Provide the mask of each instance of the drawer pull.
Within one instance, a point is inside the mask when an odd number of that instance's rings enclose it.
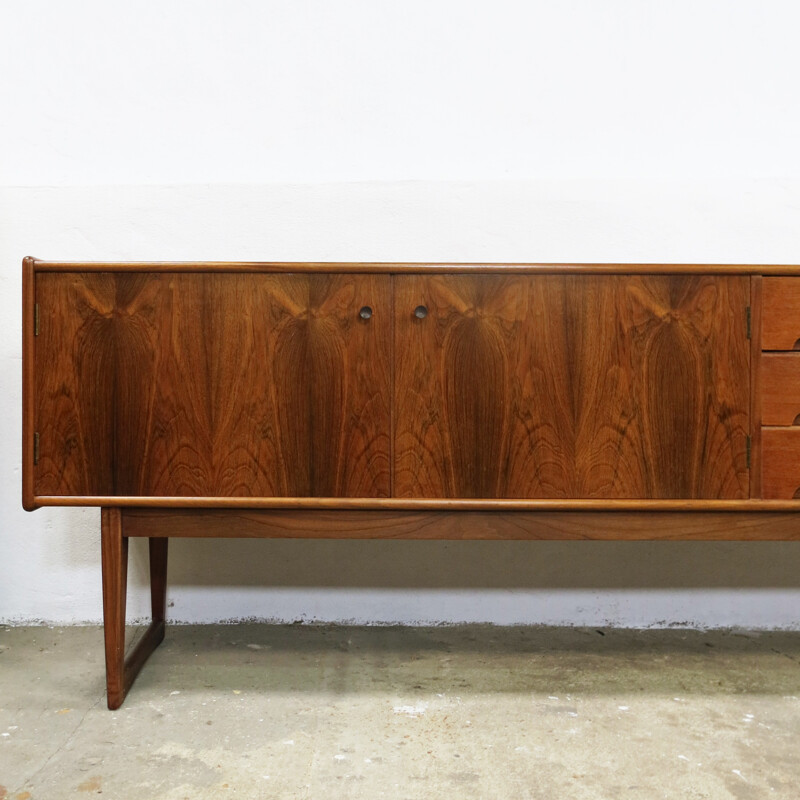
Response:
[[[359,313],[359,317],[363,320],[368,320],[372,317],[373,313],[372,307],[365,306],[360,309]]]
[[[427,316],[428,312],[427,306],[422,305],[418,305],[414,310],[414,316],[418,319],[423,319]]]
[[[796,500],[800,499],[800,488],[799,488],[797,489],[796,489],[792,497],[793,500]]]

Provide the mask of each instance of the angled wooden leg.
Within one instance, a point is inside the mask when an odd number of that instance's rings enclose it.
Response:
[[[126,691],[124,676],[125,628],[128,554],[128,539],[122,536],[122,513],[120,508],[101,508],[101,545],[104,623],[107,695],[109,709],[116,709],[122,704]]]
[[[152,620],[151,624],[129,657],[125,660],[125,621],[128,555],[128,538],[124,536],[122,522],[122,508],[103,508],[101,512],[101,530],[104,621],[108,707],[113,710],[120,707],[135,678],[148,657],[164,638],[165,627],[168,538],[149,538]]]
[[[149,544],[152,619],[153,624],[161,623],[161,638],[163,639],[166,615],[167,569],[168,547],[169,538],[164,537],[149,537]]]

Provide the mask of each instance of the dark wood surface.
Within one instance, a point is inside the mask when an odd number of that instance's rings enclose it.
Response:
[[[149,568],[151,587],[151,604],[152,622],[156,624],[163,624],[166,620],[168,564],[168,537],[149,538]],[[124,521],[123,522],[123,535],[125,534]]]
[[[108,708],[114,709],[120,706],[124,698],[126,690],[124,683],[126,595],[128,560],[128,539],[122,535],[122,510],[114,508],[104,508],[101,512],[101,546],[104,629]]]
[[[598,512],[574,511],[551,512],[467,511],[417,512],[413,511],[275,510],[154,509],[124,509],[124,532],[127,537],[227,537],[250,538],[520,540],[633,540],[787,541],[800,539],[800,526],[795,513],[744,511],[735,513],[717,512],[602,511]]]
[[[750,404],[749,343],[746,337],[746,308],[749,302],[749,278],[700,276],[439,276],[396,276],[395,281],[395,493],[396,497],[601,498],[681,498],[736,499],[750,496],[746,452]],[[429,310],[425,319],[417,319],[412,312],[421,304]]]
[[[771,379],[771,354],[755,358],[760,349],[794,346],[800,277],[740,277],[745,267],[713,264],[706,274],[659,275],[614,273],[619,265],[564,265],[588,268],[583,274],[554,274],[562,265],[509,265],[490,275],[492,265],[469,264],[468,274],[451,274],[457,265],[398,265],[350,264],[341,276],[303,264],[300,274],[267,273],[270,264],[201,265],[203,272],[190,272],[186,263],[164,273],[145,274],[140,265],[111,264],[108,271],[68,272],[64,263],[26,259],[23,265],[23,505],[160,505],[330,507],[341,497],[344,506],[370,508],[502,508],[505,497],[529,509],[556,509],[580,496],[593,508],[621,509],[658,501],[660,508],[738,508],[748,494],[765,510],[790,501],[783,489],[759,504],[759,479],[780,474],[789,453],[785,444],[768,450],[781,460],[760,466],[761,401],[767,401],[763,424],[785,423],[794,400],[792,371]],[[526,322],[547,345],[515,335],[515,322],[490,297],[470,306],[469,292],[484,281],[498,285],[558,283],[579,287],[547,293],[552,303]],[[436,301],[453,306],[437,321],[434,307],[423,322],[402,314],[390,287],[413,283],[473,282],[474,288]],[[358,320],[355,299],[342,317],[340,298],[357,282],[380,283],[369,322]],[[424,331],[427,322],[448,345],[438,366],[431,350],[420,360],[403,336]],[[750,375],[739,345],[739,305],[748,300],[738,289],[751,282],[752,330]],[[260,357],[283,382],[277,399],[251,370]],[[232,291],[222,309],[208,298],[218,296],[217,280],[270,288]],[[430,452],[411,453],[404,441],[415,424],[422,425]],[[253,323],[277,308],[282,318],[257,342]],[[292,368],[298,361],[323,375],[327,394],[310,385],[307,371]],[[535,307],[536,290],[515,294],[508,307]],[[524,377],[525,347],[535,356],[536,384]],[[42,306],[40,336],[31,334],[36,301]],[[747,430],[752,436],[750,487],[745,466]],[[40,464],[33,466],[33,431],[40,433]],[[466,391],[472,369],[484,371],[472,394]],[[690,373],[701,378],[686,392],[675,390]],[[431,482],[432,492],[408,490],[408,481]],[[746,419],[748,403],[738,391],[749,379],[751,420]],[[479,423],[452,425],[453,412]],[[431,406],[424,394],[438,383],[440,391]],[[243,384],[256,386],[260,396],[247,399]],[[504,411],[495,402],[495,394],[509,401]],[[453,330],[466,332],[458,349]],[[397,402],[397,419],[391,420],[391,398]],[[509,407],[514,446],[508,445]],[[391,463],[396,465],[397,487],[392,486]],[[696,420],[708,422],[701,436]],[[356,337],[381,328],[378,336]]]
[[[39,274],[36,294],[42,310],[36,392],[42,458],[36,472],[37,495],[234,496],[389,496],[390,480],[391,279],[386,276],[92,273]],[[373,308],[373,317],[365,321],[358,316],[363,305]]]
[[[789,350],[800,349],[800,277],[764,277],[763,282],[762,315],[762,349],[767,350]]]
[[[763,424],[769,426],[790,426],[800,423],[800,352],[781,353],[769,352],[761,356],[760,396],[761,400],[761,419]]]
[[[769,500],[783,500],[800,499],[800,427],[762,427],[762,497]]]
[[[167,580],[167,538],[150,538],[149,545],[150,561],[152,621],[130,654],[126,658],[125,635],[127,580],[129,540],[124,533],[124,512],[118,508],[102,508],[101,513],[101,547],[107,698],[108,708],[113,710],[119,708],[142,667],[155,648],[163,641],[165,633],[166,594]]]

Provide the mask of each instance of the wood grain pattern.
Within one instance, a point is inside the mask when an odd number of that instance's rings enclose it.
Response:
[[[761,374],[760,385],[761,419],[765,426],[789,426],[800,424],[800,353],[783,353],[772,352],[761,355]]]
[[[35,471],[36,495],[114,494],[114,407],[113,400],[116,369],[114,335],[115,277],[107,274],[94,275],[87,280],[76,274],[54,275],[37,274],[36,297],[40,307],[40,333],[36,342],[35,407],[36,428],[40,434],[40,459]]]
[[[800,349],[800,278],[786,277],[765,277],[763,281],[762,314],[762,349],[767,350],[791,350]]]
[[[584,540],[743,541],[747,540],[778,541],[800,540],[800,529],[795,513],[749,512],[730,513],[710,512],[506,512],[445,511],[433,512],[393,511],[178,510],[172,509],[130,509],[125,512],[125,536],[358,539],[545,540]]]
[[[800,500],[800,428],[782,428],[762,427],[762,495],[765,500]]]
[[[44,368],[37,372],[37,418],[40,422],[42,457],[36,479],[37,495],[174,496],[385,496],[389,494],[390,278],[377,276],[130,273],[46,273],[38,278],[39,299],[45,324],[39,347]],[[365,304],[376,310],[371,320],[360,320],[357,310]]]
[[[106,662],[107,706],[112,710],[119,708],[142,667],[153,651],[164,640],[165,630],[167,550],[168,538],[149,538],[152,622],[130,654],[125,656],[125,629],[129,540],[124,533],[124,511],[115,507],[101,509],[101,546],[105,652]]]
[[[104,508],[101,512],[101,545],[104,625],[105,653],[107,685],[107,701],[109,709],[117,709],[124,700],[126,689],[124,678],[126,606],[128,559],[128,539],[122,536],[121,510],[114,508]]]
[[[749,347],[746,337],[747,278],[699,276],[447,276],[396,276],[395,309],[396,372],[395,389],[395,494],[399,497],[598,498],[746,498],[749,494],[746,454],[750,404]],[[426,319],[416,319],[411,311],[421,303],[430,309]]]

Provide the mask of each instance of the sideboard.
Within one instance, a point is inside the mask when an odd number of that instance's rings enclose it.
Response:
[[[604,264],[238,263],[68,263],[23,259],[23,506],[99,506],[108,706],[118,708],[139,669],[164,636],[169,536],[465,539],[650,539],[787,540],[800,538],[794,513],[800,505],[800,266],[762,265]],[[128,540],[149,538],[152,624],[129,656],[124,655]]]

